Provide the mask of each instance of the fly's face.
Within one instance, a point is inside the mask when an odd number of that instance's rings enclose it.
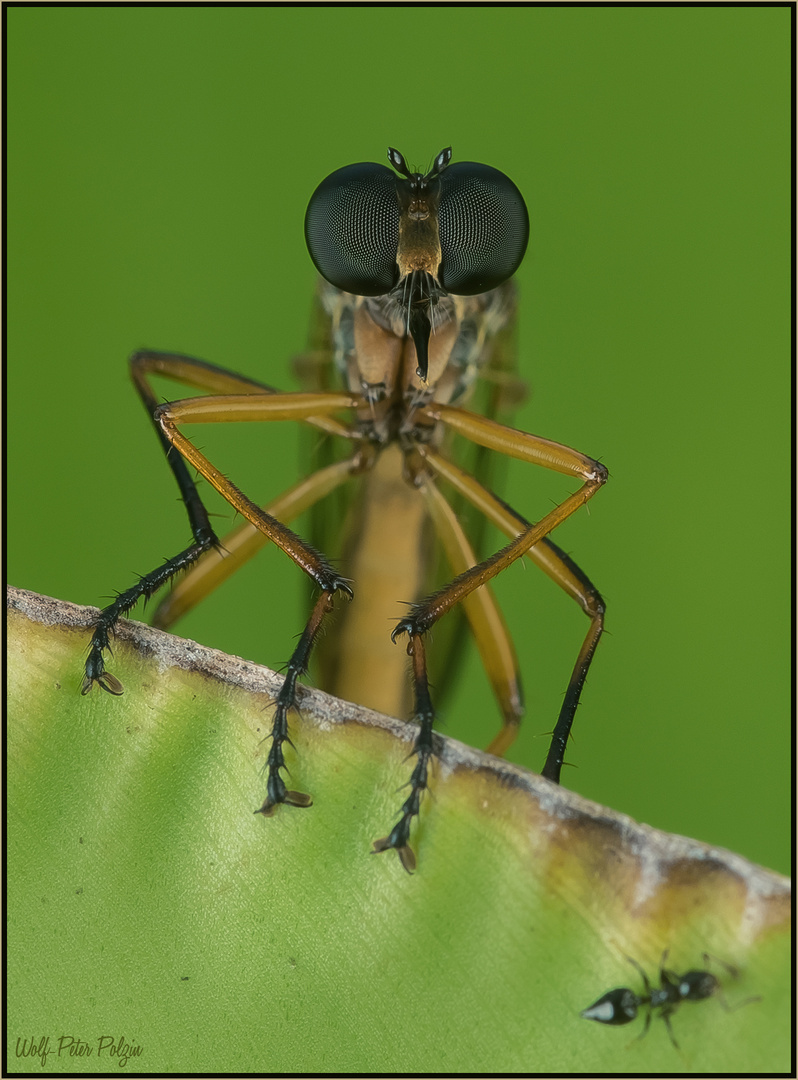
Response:
[[[509,279],[521,263],[528,242],[529,224],[525,201],[513,182],[499,170],[474,162],[451,163],[450,147],[438,154],[429,173],[410,172],[401,153],[391,148],[387,156],[395,171],[375,163],[354,164],[335,171],[320,184],[310,200],[305,221],[305,236],[311,258],[324,279],[337,289],[363,299],[353,305],[353,338],[359,390],[372,400],[378,400],[399,385],[406,391],[427,396],[444,375],[457,339],[464,308],[461,298],[471,298],[497,288]],[[402,365],[403,341],[410,338],[414,346],[412,369],[407,372]],[[382,339],[387,333],[397,340],[393,347]]]

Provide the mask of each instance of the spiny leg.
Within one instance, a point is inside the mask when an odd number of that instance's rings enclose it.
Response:
[[[221,547],[206,553],[188,573],[159,607],[154,620],[155,625],[170,625],[194,606],[269,542],[269,537],[250,521],[246,521],[222,541]],[[331,590],[322,592],[316,603],[298,644],[289,662],[286,677],[277,698],[271,735],[272,743],[266,766],[268,772],[267,797],[258,812],[268,816],[281,801],[294,806],[311,806],[311,798],[299,792],[287,790],[279,772],[285,767],[282,745],[285,741],[289,743],[287,713],[295,703],[297,681],[307,670],[311,650],[324,616],[333,608],[333,594]],[[360,452],[352,457],[324,468],[302,480],[265,508],[266,512],[276,516],[286,524],[350,477],[360,466]],[[347,586],[341,585],[342,590],[352,595]]]
[[[266,764],[268,774],[267,783],[267,797],[257,812],[270,817],[277,805],[284,803],[298,807],[312,806],[311,796],[297,791],[287,790],[280,773],[286,767],[282,746],[286,742],[292,745],[288,733],[287,712],[296,705],[296,687],[298,678],[306,673],[313,644],[324,618],[333,608],[333,590],[324,590],[317,600],[310,617],[289,662],[286,676],[276,701],[271,737],[272,741]],[[340,580],[336,586],[352,596],[351,590]]]
[[[237,420],[308,419],[351,405],[352,395],[286,395],[266,396],[231,395],[191,399],[160,406],[154,415],[169,443],[205,477],[227,502],[289,556],[322,590],[288,666],[287,674],[277,699],[271,735],[272,743],[267,760],[267,797],[258,812],[268,815],[281,803],[302,807],[310,806],[311,800],[308,795],[287,789],[280,773],[286,768],[283,747],[288,738],[288,712],[296,703],[296,686],[299,676],[306,671],[312,647],[325,615],[332,610],[334,593],[341,591],[352,597],[352,591],[345,579],[336,573],[326,558],[285,525],[253,502],[211,463],[208,458],[177,428],[181,423],[202,422],[226,422]],[[322,469],[315,476],[319,494],[324,493],[327,473]],[[339,483],[348,475],[348,469],[337,473]],[[350,467],[356,467],[357,456]]]
[[[166,560],[154,570],[142,576],[136,584],[118,595],[113,602],[102,609],[96,619],[85,668],[81,691],[84,695],[90,692],[95,683],[114,695],[123,693],[122,683],[105,669],[104,652],[110,649],[110,638],[119,619],[134,607],[141,598],[149,598],[177,574],[189,568],[205,553],[218,546],[219,541],[210,524],[208,515],[194,482],[182,457],[174,451],[152,415],[159,402],[147,380],[149,375],[155,373],[206,390],[235,389],[242,391],[269,393],[272,389],[210,364],[183,355],[141,351],[130,357],[131,376],[140,398],[154,427],[176,481],[188,516],[194,542],[175,556]]]
[[[82,695],[88,694],[96,683],[110,693],[120,696],[123,692],[123,687],[119,680],[105,669],[104,652],[110,649],[110,637],[118,620],[143,597],[148,598],[169,581],[176,574],[194,564],[201,555],[218,544],[217,537],[208,524],[207,529],[194,527],[195,543],[151,572],[141,577],[135,585],[117,596],[111,604],[101,610],[94,623],[94,632],[90,643],[81,690]],[[192,511],[187,502],[190,516]]]
[[[401,633],[407,633],[413,647],[414,664],[418,654],[423,659],[423,648],[417,655],[417,642],[439,619],[544,539],[552,530],[592,497],[606,481],[609,472],[602,464],[561,445],[512,429],[452,407],[435,404],[419,410],[420,414],[449,423],[463,435],[487,447],[582,478],[582,487],[547,514],[539,523],[522,528],[507,546],[461,573],[445,586],[412,607],[410,615],[400,620],[392,634],[392,641]],[[408,847],[410,821],[419,810],[413,808],[412,796],[416,786],[411,779],[411,797],[403,808],[400,823],[375,849],[381,851],[392,847],[398,850]],[[424,663],[423,688],[426,699],[431,751],[431,731],[433,714],[426,683],[426,667]],[[423,766],[424,788],[426,784],[426,761]],[[421,686],[421,677],[416,673],[416,686]],[[425,450],[418,444],[416,448],[423,455]]]
[[[399,821],[388,836],[373,843],[373,854],[395,848],[406,871],[411,874],[416,866],[415,854],[409,844],[410,831],[413,818],[419,814],[421,799],[428,786],[429,763],[433,755],[433,726],[435,716],[429,692],[424,641],[420,635],[410,635],[407,650],[412,659],[415,700],[415,719],[419,727],[412,753],[418,758],[409,782],[410,792],[401,809]]]
[[[577,659],[552,737],[547,760],[542,773],[548,779],[558,782],[569,735],[586,677],[599,640],[603,632],[605,607],[601,596],[584,573],[550,538],[544,537],[525,554],[577,602],[590,619],[591,623]],[[436,471],[447,480],[494,524],[509,536],[518,536],[533,525],[468,474],[430,449],[424,447],[423,454]],[[518,726],[505,721],[505,725],[487,749],[490,753],[503,754],[513,740]]]
[[[589,668],[604,629],[605,604],[597,589],[573,560],[547,536],[526,551],[526,555],[578,604],[591,622],[577,658],[552,736],[550,747],[542,775],[558,784],[566,747]],[[428,447],[422,447],[420,452],[437,474],[444,478],[482,514],[509,537],[516,537],[533,525],[481,484],[472,476]],[[488,752],[499,755],[503,754],[512,742],[518,727],[505,721],[505,725],[488,747]]]
[[[152,624],[162,629],[169,629],[252,558],[269,542],[269,537],[249,521],[245,521],[222,538],[218,547],[207,552],[187,572],[160,603],[153,616]],[[336,462],[303,479],[283,494],[263,507],[266,512],[286,524],[310,508],[359,470],[359,452],[352,457]]]
[[[566,588],[575,586],[575,595],[591,622],[575,662],[552,735],[548,753],[540,775],[559,784],[565,753],[582,692],[595,652],[604,630],[605,605],[602,598],[589,579],[561,548],[547,538],[532,551],[543,554],[539,549],[544,549],[556,570],[553,574],[544,566],[556,582]]]

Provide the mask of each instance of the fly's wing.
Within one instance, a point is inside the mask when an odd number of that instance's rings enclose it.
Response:
[[[504,424],[511,424],[514,412],[527,396],[527,385],[517,374],[517,290],[511,281],[481,298],[483,307],[463,320],[464,385],[472,384],[461,398],[451,402]],[[436,691],[436,702],[444,701],[448,690],[455,684],[465,652],[470,627],[460,606],[435,627],[435,644],[428,654],[432,682]],[[454,435],[443,449],[447,456],[491,490],[500,495],[509,459]],[[491,528],[485,518],[463,498],[445,486],[443,489],[463,526],[478,558],[483,558],[506,543],[506,537]],[[452,574],[441,551],[435,561],[428,593],[450,581]]]
[[[326,392],[338,389],[342,382],[335,356],[335,339],[346,335],[346,325],[352,318],[345,295],[321,279],[314,294],[309,327],[308,350],[293,359],[292,366],[303,390],[311,392]],[[340,558],[340,533],[352,496],[352,484],[345,484],[315,505],[300,526],[312,545],[334,560]],[[300,440],[301,465],[306,476],[351,454],[353,446],[345,440],[316,431],[308,425],[303,425]],[[310,594],[314,594],[315,586],[309,581]]]
[[[349,355],[354,348],[354,297],[319,279],[312,307],[307,351],[294,359],[293,367],[303,390],[326,392],[340,388],[345,382],[344,373]],[[315,549],[322,552],[342,574],[351,574],[350,551],[363,486],[362,477],[355,477],[314,505],[299,527]],[[311,658],[311,676],[315,685],[329,693],[339,693],[340,667],[358,662],[358,657],[340,655],[345,647],[341,631],[349,605],[337,604],[328,621],[325,634],[318,639]],[[313,430],[305,425],[300,438],[301,465],[308,474],[351,456],[354,448],[352,442]],[[316,597],[316,586],[309,581],[308,604]],[[361,599],[357,581],[353,581],[356,603]],[[385,635],[389,638],[390,626],[386,623]]]

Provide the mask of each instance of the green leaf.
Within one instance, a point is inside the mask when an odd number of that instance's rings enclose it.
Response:
[[[304,689],[292,729],[291,784],[314,796],[311,809],[282,808],[270,819],[253,813],[261,804],[270,701],[281,679],[266,669],[131,622],[121,622],[110,667],[126,688],[123,696],[78,693],[92,610],[9,590],[8,915],[8,1050],[12,1070],[103,1071],[124,1063],[110,1048],[139,1050],[124,1067],[145,1072],[416,1072],[743,1072],[784,1071],[790,1068],[790,886],[787,880],[725,851],[659,832],[450,739],[442,739],[432,787],[413,838],[419,869],[410,877],[393,853],[370,855],[371,842],[387,833],[398,815],[413,727]],[[760,996],[731,1016],[718,998],[682,1005],[672,1018],[678,1051],[657,1014],[644,1040],[642,1016],[624,1029],[587,1022],[579,1013],[614,985],[643,989],[625,955],[638,960],[653,979],[664,948],[676,972],[701,967],[704,951],[741,970],[735,981],[716,965],[728,1006]],[[32,1046],[47,1058],[17,1058]]]

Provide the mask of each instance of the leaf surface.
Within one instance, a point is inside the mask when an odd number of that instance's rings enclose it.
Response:
[[[372,856],[371,843],[394,825],[408,773],[413,726],[305,689],[292,724],[291,785],[314,796],[309,810],[284,807],[268,819],[252,812],[262,803],[271,700],[282,679],[264,668],[128,621],[120,624],[110,668],[126,687],[123,696],[78,693],[92,610],[9,589],[8,929],[8,1050],[11,1069],[37,1066],[14,1056],[28,1039],[50,1036],[46,1071],[100,1071],[118,1066],[102,1036],[141,1050],[125,1067],[148,1072],[671,1072],[784,1071],[790,1068],[790,882],[731,853],[651,829],[497,759],[442,737],[432,788],[413,838],[419,869],[410,877],[392,853]],[[643,989],[625,954],[639,961],[653,978],[664,948],[677,972],[701,966],[704,951],[740,968],[738,981],[719,973],[729,1006],[757,994],[762,999],[730,1015],[717,999],[682,1005],[672,1019],[679,1052],[657,1016],[641,1041],[642,1019],[620,1029],[585,1021],[578,1014],[614,985]],[[63,1038],[81,1038],[92,1052],[78,1057]]]

